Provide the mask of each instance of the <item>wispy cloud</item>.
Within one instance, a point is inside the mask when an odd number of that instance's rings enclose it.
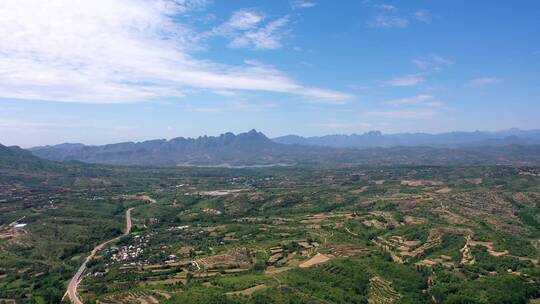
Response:
[[[282,39],[286,36],[288,32],[282,30],[289,21],[289,17],[285,16],[270,22],[263,27],[247,31],[234,36],[229,45],[232,48],[251,48],[257,50],[270,50],[282,48]]]
[[[292,9],[301,9],[312,8],[318,5],[317,4],[317,3],[312,1],[300,0],[296,1],[292,1],[291,4]]]
[[[418,85],[423,82],[423,77],[417,74],[410,74],[412,75],[407,75],[393,78],[389,80],[383,81],[381,83],[382,86],[414,86]]]
[[[383,102],[386,104],[395,106],[414,105],[418,106],[435,107],[439,107],[443,105],[441,102],[437,101],[434,100],[434,96],[425,94],[420,94],[415,96],[397,99],[390,100]]]
[[[257,10],[251,9],[242,9],[234,12],[230,18],[225,24],[221,26],[220,30],[228,31],[233,30],[248,30],[254,28],[259,24],[265,19],[265,15]]]
[[[443,68],[445,67],[453,64],[454,63],[450,60],[440,56],[439,55],[431,54],[431,55],[424,57],[418,58],[413,60],[413,63],[419,68],[423,70],[430,70],[439,71]]]
[[[479,78],[473,79],[469,81],[466,85],[467,87],[474,88],[480,87],[493,84],[498,82],[501,80],[500,79],[493,77],[481,77]]]
[[[422,9],[417,11],[414,14],[414,18],[419,21],[426,23],[430,23],[432,19],[431,13],[428,10]]]
[[[389,12],[393,12],[397,11],[397,7],[393,6],[395,5],[383,4],[375,4],[374,7],[383,11]]]
[[[282,47],[282,40],[290,32],[286,27],[289,21],[289,17],[285,16],[269,21],[264,13],[255,9],[242,9],[234,11],[228,21],[199,36],[200,41],[213,37],[224,37],[230,39],[229,47],[234,48],[247,48],[257,50],[274,50]]]
[[[384,28],[388,29],[393,28],[406,28],[409,24],[409,20],[406,18],[399,15],[397,7],[387,4],[377,4],[372,7],[377,11],[375,15],[368,23],[369,26],[375,28]]]
[[[336,91],[305,86],[274,67],[262,65],[230,65],[196,58],[194,54],[200,49],[198,44],[201,35],[193,28],[180,22],[191,10],[203,7],[205,1],[174,1],[102,0],[86,1],[58,0],[53,2],[37,0],[0,1],[0,98],[10,98],[75,102],[99,103],[148,101],[172,97],[182,97],[195,90],[232,91],[240,90],[277,92],[333,101],[340,103],[350,99],[350,95]],[[245,44],[256,49],[276,48],[280,45],[279,34],[275,35],[287,22],[287,18],[281,18],[264,24],[261,15],[245,14],[230,25],[247,32]]]
[[[409,25],[409,21],[405,18],[393,15],[379,14],[381,15],[377,15],[368,23],[370,27],[379,28],[388,28],[386,29],[395,28],[404,28],[408,26]]]
[[[416,21],[421,22],[426,24],[431,22],[432,18],[431,12],[425,9],[420,9],[411,14],[412,13],[405,14],[401,12],[396,6],[388,4],[375,4],[370,7],[375,10],[375,14],[368,23],[368,26],[375,28],[382,28],[386,29],[397,28],[405,28],[410,25],[412,21]]]

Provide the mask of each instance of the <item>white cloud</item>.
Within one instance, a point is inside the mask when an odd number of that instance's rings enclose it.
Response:
[[[192,9],[202,7],[206,1],[130,0],[48,0],[6,0],[0,2],[0,98],[11,98],[75,102],[101,103],[146,101],[171,97],[182,97],[194,89],[222,91],[232,90],[265,91],[293,94],[311,98],[334,99],[329,101],[341,102],[350,99],[350,95],[320,88],[310,89],[273,67],[261,65],[227,65],[197,58],[192,54],[200,48],[197,44],[200,34],[193,29],[178,22]],[[280,40],[273,40],[271,34],[285,24],[286,20],[269,22],[263,29],[256,27],[261,23],[257,16],[246,17],[233,25],[257,33],[249,37],[249,43],[256,48],[276,48]]]
[[[375,5],[374,7],[384,11],[393,12],[393,11],[397,11],[397,8],[395,6],[387,4],[378,4],[380,5]]]
[[[374,16],[368,23],[369,26],[375,28],[384,28],[388,29],[395,28],[404,28],[410,25],[410,21],[418,21],[426,24],[431,22],[432,18],[430,11],[423,9],[418,10],[411,14],[407,14],[407,15],[400,13],[397,7],[393,5],[385,4],[376,4],[371,6],[376,12]]]
[[[454,64],[451,60],[444,58],[438,55],[432,54],[431,55],[421,58],[414,59],[413,62],[417,67],[423,70],[431,70],[440,71],[442,68]]]
[[[326,103],[335,104],[343,104],[347,103],[350,99],[348,95],[335,91],[323,89],[312,87],[306,87],[302,89],[302,94],[307,97],[312,97],[314,102]]]
[[[229,20],[224,26],[231,29],[245,30],[252,29],[265,19],[265,16],[261,13],[255,10],[251,9],[244,9],[233,12],[233,13]]]
[[[409,24],[409,19],[402,17],[398,14],[398,10],[395,6],[387,4],[379,4],[377,5],[373,5],[373,8],[378,11],[376,14],[368,23],[369,26],[375,28],[384,28],[388,29],[393,28],[406,28]]]
[[[229,47],[234,48],[246,48],[258,50],[270,50],[282,48],[282,39],[290,32],[285,28],[289,21],[289,16],[280,17],[267,23],[265,14],[255,9],[241,9],[232,13],[228,21],[216,27],[209,32],[200,35],[199,39],[203,40],[212,37],[224,37],[230,39]]]
[[[291,7],[294,9],[302,9],[311,8],[317,6],[317,3],[312,1],[300,0],[296,1],[292,1],[291,3]]]
[[[405,18],[399,16],[391,15],[379,14],[381,15],[377,15],[369,22],[369,26],[376,28],[404,28],[408,26],[409,25],[409,21]]]
[[[465,86],[473,88],[480,87],[496,83],[500,81],[500,79],[492,77],[480,77],[482,78],[478,78],[470,80]]]
[[[419,10],[414,13],[414,17],[419,21],[426,23],[430,23],[432,18],[431,15],[431,14],[428,10],[422,9],[423,10]]]
[[[403,98],[385,101],[384,103],[390,105],[397,106],[410,105],[414,105],[432,107],[438,107],[442,106],[442,102],[434,101],[434,97],[431,95],[424,94],[420,94],[412,97]]]
[[[261,22],[265,18],[263,14],[253,10],[243,9],[245,10],[240,10],[233,13],[231,17],[227,23],[227,25],[234,29],[245,30],[251,29]]]
[[[282,29],[288,22],[288,17],[283,17],[270,22],[263,27],[257,29],[246,31],[235,36],[232,40],[229,45],[232,48],[252,48],[258,50],[265,50],[278,49],[282,47],[281,39],[286,35],[287,31],[282,31]]]
[[[423,82],[423,78],[421,76],[416,74],[412,74],[394,78],[389,80],[383,81],[380,83],[384,86],[415,86]]]

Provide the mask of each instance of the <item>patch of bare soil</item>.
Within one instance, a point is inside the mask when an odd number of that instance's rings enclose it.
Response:
[[[443,182],[439,181],[429,180],[401,180],[401,185],[409,186],[413,187],[428,186],[438,186],[443,185]]]
[[[403,220],[406,224],[422,224],[427,222],[427,219],[420,217],[409,216],[405,216],[404,215]]]
[[[304,219],[300,221],[301,223],[308,224],[318,224],[328,219],[333,218],[343,218],[350,219],[354,217],[355,216],[351,213],[330,213],[326,214],[317,214],[308,216]]]
[[[23,229],[7,228],[1,231],[0,232],[0,239],[7,239],[20,237],[28,234],[28,232],[27,231]]]
[[[242,248],[240,249],[236,249],[224,254],[215,255],[197,260],[197,261],[201,268],[208,269],[212,269],[220,267],[229,268],[250,268],[253,263],[250,252],[247,248]]]
[[[304,262],[299,265],[300,268],[306,268],[321,264],[328,262],[330,259],[330,258],[320,253],[317,253],[315,256],[308,260]]]
[[[366,220],[362,222],[363,225],[367,227],[373,227],[379,229],[386,229],[386,227],[385,223],[383,223],[375,219],[370,219],[372,220]]]
[[[277,267],[269,266],[264,272],[264,274],[269,275],[279,274],[280,273],[285,272],[291,269],[290,267]]]
[[[249,296],[253,293],[259,290],[266,288],[266,286],[265,284],[261,284],[250,288],[248,288],[244,290],[232,292],[227,292],[226,295],[230,295],[228,296],[235,295]]]
[[[455,267],[454,263],[452,261],[452,257],[444,255],[442,255],[438,258],[433,258],[425,259],[416,263],[415,264],[415,265],[420,266],[431,267],[437,265],[442,265],[443,267],[451,269]]]
[[[436,190],[437,193],[444,194],[448,193],[452,191],[452,188],[446,187],[444,188],[442,188],[438,190]]]
[[[369,255],[372,251],[366,248],[357,247],[351,244],[331,244],[326,246],[326,247],[332,254],[333,255],[341,257],[347,257],[360,256]]]
[[[152,291],[159,295],[163,297],[168,300],[169,299],[172,297],[172,294],[168,292],[160,290],[154,290]]]

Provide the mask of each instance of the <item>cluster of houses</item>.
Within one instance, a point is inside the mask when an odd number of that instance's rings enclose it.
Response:
[[[111,259],[116,262],[123,261],[134,261],[143,254],[144,250],[143,248],[148,244],[151,234],[144,236],[133,236],[134,240],[133,244],[131,244],[119,247],[113,245],[109,250],[111,254]]]

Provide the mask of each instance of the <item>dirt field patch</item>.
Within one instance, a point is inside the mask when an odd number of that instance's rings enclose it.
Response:
[[[228,292],[225,294],[230,296],[232,295],[236,295],[249,296],[256,291],[266,288],[266,286],[265,284],[261,284],[244,290],[232,292]]]
[[[401,180],[401,185],[414,187],[427,186],[438,186],[443,185],[443,182],[439,181],[429,180]]]
[[[327,248],[333,255],[343,257],[349,257],[358,256],[369,255],[372,251],[366,248],[357,247],[351,244],[332,244],[327,246]]]
[[[406,224],[422,224],[428,221],[427,220],[427,219],[420,217],[408,216],[404,216],[404,218],[403,219]]]
[[[442,254],[439,258],[435,258],[425,259],[419,262],[415,263],[415,265],[422,266],[431,267],[437,265],[441,265],[444,267],[449,268],[449,269],[454,267],[455,266],[453,262],[452,261],[452,257],[443,255]]]
[[[444,187],[446,188],[442,188],[438,190],[435,191],[438,193],[445,194],[451,192],[452,190],[452,188]]]
[[[290,267],[276,267],[270,266],[263,272],[267,275],[269,275],[278,274],[287,271],[291,269]]]
[[[379,229],[386,229],[386,227],[385,223],[383,223],[375,219],[370,219],[372,220],[366,220],[362,222],[363,225],[367,227],[371,227]]]
[[[306,268],[321,264],[328,262],[330,259],[330,258],[322,254],[318,253],[315,256],[308,260],[304,262],[299,265],[300,268]]]
[[[152,291],[159,295],[165,298],[166,299],[170,299],[172,296],[172,294],[168,292],[160,290],[154,290]]]
[[[248,249],[244,248],[242,249],[233,250],[227,253],[208,257],[197,260],[197,261],[201,268],[210,269],[221,267],[228,268],[250,268],[252,265],[252,261],[250,253]]]

